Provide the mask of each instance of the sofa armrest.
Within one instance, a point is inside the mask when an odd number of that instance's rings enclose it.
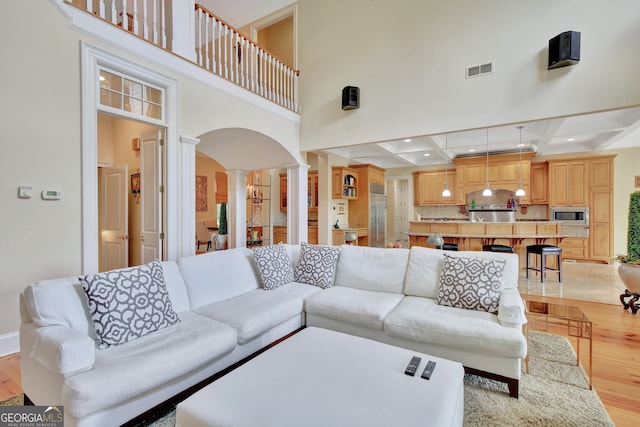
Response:
[[[525,313],[524,303],[519,292],[516,288],[505,288],[502,292],[500,298],[498,310],[498,321],[504,326],[516,328],[521,328],[523,324],[527,324],[527,319]]]
[[[29,355],[51,371],[64,375],[93,368],[95,358],[95,341],[90,337],[74,329],[64,326],[56,325],[52,326],[34,328],[35,340]]]

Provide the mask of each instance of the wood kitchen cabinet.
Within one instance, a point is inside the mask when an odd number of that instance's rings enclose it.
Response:
[[[318,211],[318,171],[309,171],[307,179],[307,206],[309,211]],[[280,173],[280,211],[287,211],[287,173]]]
[[[589,189],[590,225],[589,254],[591,259],[612,263],[613,257],[613,157],[599,158],[590,160],[589,169]]]
[[[342,166],[344,167],[332,167],[332,199],[339,199],[356,200],[358,197],[358,172],[351,168]]]
[[[443,205],[457,205],[456,194],[456,174],[455,170],[451,170],[446,172],[444,171],[413,172],[414,188],[414,206]],[[451,194],[451,197],[443,197],[442,193],[446,181]]]
[[[530,181],[530,189],[531,193],[529,199],[531,204],[548,204],[548,162],[544,162],[540,163],[531,164]]]
[[[563,206],[589,207],[589,239],[569,238],[564,239],[560,245],[563,249],[563,258],[574,259],[582,259],[612,263],[613,257],[613,160],[616,156],[600,156],[558,161],[549,161],[549,203],[550,207]]]
[[[585,159],[583,160],[557,161],[549,161],[549,205],[554,207],[561,206],[588,206],[589,202],[588,197],[589,175],[589,161]]]
[[[282,243],[287,243],[287,226],[273,226],[273,240],[275,244]],[[318,244],[318,227],[309,227],[308,232],[307,243],[312,244]]]
[[[280,211],[286,211],[287,209],[287,174],[285,173],[281,173],[280,175],[279,173],[280,181]]]
[[[521,181],[526,194],[518,201],[524,205],[531,204],[530,191],[531,159],[536,153],[522,153],[522,161],[519,154],[506,154],[489,156],[488,169],[486,163],[486,157],[476,157],[453,159],[456,166],[456,204],[461,205],[466,204],[465,197],[468,193],[484,189],[488,179],[491,188],[495,188],[516,191]]]

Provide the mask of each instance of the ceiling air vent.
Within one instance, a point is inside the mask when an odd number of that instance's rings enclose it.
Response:
[[[494,64],[492,62],[484,64],[478,65],[466,68],[465,72],[466,74],[466,78],[478,77],[479,76],[491,73],[493,73],[494,69]]]

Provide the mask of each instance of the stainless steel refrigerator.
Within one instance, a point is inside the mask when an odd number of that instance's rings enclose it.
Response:
[[[369,202],[369,229],[368,236],[369,246],[374,247],[385,247],[386,212],[387,199],[384,193],[384,185],[371,183],[370,185]]]

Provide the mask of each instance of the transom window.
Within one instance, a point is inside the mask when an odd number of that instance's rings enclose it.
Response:
[[[163,120],[163,106],[164,90],[115,71],[101,68],[99,74],[100,100],[100,104],[109,107],[129,112],[130,113],[159,120]]]

